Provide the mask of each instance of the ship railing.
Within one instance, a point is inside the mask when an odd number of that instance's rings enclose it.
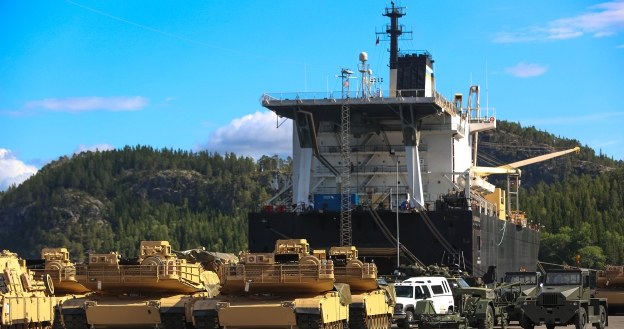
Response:
[[[360,153],[371,152],[373,153],[378,152],[382,152],[385,154],[389,153],[390,149],[394,149],[398,153],[404,152],[405,145],[359,145],[350,147],[350,152],[355,153]],[[325,154],[332,153],[341,154],[341,146],[335,145],[337,146],[320,146],[319,148],[320,152]],[[419,151],[427,151],[427,144],[422,142],[419,146]]]
[[[50,275],[51,279],[56,282],[71,281],[75,281],[76,275],[76,268],[73,266],[69,267],[64,267],[52,269],[33,269],[31,270],[35,276],[39,277],[46,274]]]
[[[360,90],[340,91],[310,92],[294,92],[272,93],[266,93],[262,95],[260,101],[262,105],[268,105],[284,103],[301,102],[316,104],[339,103],[346,99],[350,99],[356,102],[367,102],[373,100],[380,103],[391,102],[395,102],[397,98],[401,99],[408,98],[414,98],[433,99],[433,102],[448,112],[455,111],[454,104],[445,98],[443,95],[436,91],[431,95],[427,95],[427,89],[402,89],[397,91],[393,97],[388,90],[377,90],[369,95],[364,96]],[[389,95],[392,97],[385,97],[382,95]]]
[[[479,213],[483,213],[487,215],[493,216],[497,215],[496,209],[495,205],[484,198],[477,193],[471,192],[472,204],[472,210]]]
[[[358,279],[373,279],[377,278],[377,266],[373,263],[363,263],[361,267],[337,267],[333,270],[336,277]]]
[[[313,264],[282,264],[260,265],[238,264],[230,266],[227,275],[227,279],[233,279],[246,281],[252,281],[256,283],[274,283],[297,282],[309,282],[327,279],[333,279],[335,270],[333,263],[326,263],[317,265]]]

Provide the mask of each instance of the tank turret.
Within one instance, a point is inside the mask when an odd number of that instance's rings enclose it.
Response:
[[[4,249],[0,254],[0,327],[4,328],[31,327],[47,327],[51,326],[54,320],[54,312],[55,298],[52,296],[54,292],[54,288],[52,280],[49,275],[43,276],[35,276],[32,271],[26,268],[26,264],[25,260],[19,258],[18,255]]]
[[[319,293],[333,289],[334,283],[334,268],[332,262],[323,261],[311,254],[308,242],[304,239],[290,239],[288,240],[277,240],[274,253],[242,253],[238,264],[229,267],[222,290],[223,293],[260,293],[303,292]]]
[[[224,275],[222,293],[217,299],[197,301],[192,308],[195,327],[201,329],[220,327],[245,328],[346,328],[351,297],[348,285],[335,283],[333,261],[325,259],[325,253],[311,253],[309,243],[304,239],[284,239],[276,241],[274,251],[269,253],[256,253],[240,252],[238,264],[230,265]]]
[[[209,257],[197,250],[193,251],[175,252],[168,241],[141,241],[138,258],[124,260],[118,252],[100,253],[89,253],[86,264],[76,265],[75,279],[93,292],[87,296],[65,300],[61,307],[66,329],[97,327],[111,327],[126,328],[130,326],[142,326],[176,328],[192,326],[191,309],[195,301],[209,299],[218,295],[220,290],[220,279],[214,264],[218,257],[215,253]]]

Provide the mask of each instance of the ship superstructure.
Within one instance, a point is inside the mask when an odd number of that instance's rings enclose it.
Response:
[[[449,260],[478,275],[484,274],[489,266],[497,266],[502,272],[535,267],[539,242],[539,231],[507,206],[505,191],[487,182],[489,171],[476,165],[476,148],[479,132],[496,129],[496,117],[494,111],[480,110],[480,86],[469,86],[467,98],[457,93],[450,101],[435,89],[434,62],[432,55],[426,51],[399,53],[398,40],[404,32],[397,19],[405,15],[404,8],[392,5],[382,14],[390,18],[390,23],[381,34],[390,40],[390,88],[386,92],[379,89],[367,63],[368,55],[360,53],[356,88],[351,88],[353,70],[341,69],[342,90],[338,92],[264,94],[261,103],[280,117],[293,120],[293,159],[291,187],[282,196],[283,207],[266,206],[262,211],[249,214],[249,246],[252,251],[266,250],[277,237],[305,236],[315,249],[335,245],[357,245],[361,256],[371,257],[388,266],[418,259],[427,264],[438,263]]]

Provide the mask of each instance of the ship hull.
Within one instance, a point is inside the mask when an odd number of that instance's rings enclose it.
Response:
[[[426,211],[427,215],[433,225],[429,227],[418,212],[399,212],[398,217],[400,242],[406,247],[425,265],[458,263],[473,275],[484,275],[490,266],[495,266],[499,279],[508,271],[531,270],[536,269],[539,245],[539,231],[515,225],[481,213],[460,209],[446,209],[441,211]],[[314,250],[340,245],[340,212],[310,212],[306,213],[272,212],[254,212],[249,214],[249,249],[253,252],[267,252],[273,249],[276,238],[306,238]],[[360,256],[373,259],[382,274],[390,274],[396,267],[396,244],[385,237],[380,226],[374,219],[370,212],[353,210],[352,215],[352,244],[360,250]],[[397,213],[389,211],[378,211],[379,218],[393,236],[397,234]],[[435,228],[448,243],[439,242],[431,228]],[[444,245],[452,245],[453,251],[445,250]],[[407,259],[401,256],[401,264],[406,263]]]

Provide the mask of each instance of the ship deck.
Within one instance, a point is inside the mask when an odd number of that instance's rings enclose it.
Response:
[[[453,104],[437,92],[431,97],[423,97],[411,96],[420,94],[420,90],[403,90],[396,92],[400,95],[404,94],[410,96],[388,97],[358,97],[358,93],[350,93],[348,97],[339,92],[323,93],[279,93],[263,94],[261,101],[263,106],[273,111],[279,116],[294,119],[296,112],[302,110],[312,113],[318,121],[341,121],[341,108],[347,101],[352,111],[357,110],[371,119],[396,118],[400,110],[409,109],[416,118],[443,113],[454,114],[455,112]]]

